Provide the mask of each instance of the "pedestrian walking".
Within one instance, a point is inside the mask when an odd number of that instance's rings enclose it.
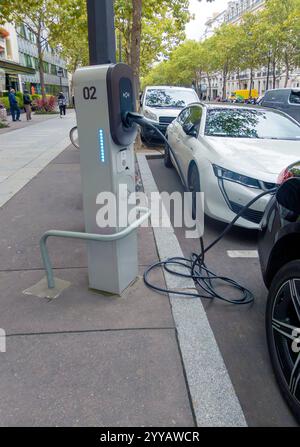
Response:
[[[24,104],[24,109],[25,109],[27,121],[29,121],[33,118],[31,117],[32,111],[32,103],[31,98],[29,94],[28,90],[24,90],[23,100]]]
[[[15,121],[21,121],[20,118],[20,108],[19,108],[16,96],[16,93],[14,89],[12,88],[11,88],[8,97],[9,95],[10,112],[11,110],[12,120]]]
[[[65,96],[62,91],[61,93],[60,91],[58,98],[58,102],[60,113],[60,115],[61,119],[64,114],[65,117],[66,113],[66,107],[67,101]]]

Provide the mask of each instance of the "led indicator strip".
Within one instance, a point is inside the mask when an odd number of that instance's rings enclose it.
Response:
[[[101,129],[99,131],[99,136],[100,154],[100,161],[103,163],[105,163],[105,142],[104,131],[105,130]]]

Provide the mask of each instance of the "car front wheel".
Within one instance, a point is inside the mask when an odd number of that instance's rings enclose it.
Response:
[[[267,340],[272,363],[276,377],[283,395],[291,408],[297,419],[300,423],[300,259],[288,263],[277,273],[272,283],[269,293],[267,306],[266,319]]]

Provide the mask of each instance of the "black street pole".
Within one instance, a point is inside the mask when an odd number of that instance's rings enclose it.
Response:
[[[88,26],[89,44],[90,64],[93,65],[116,63],[116,45],[114,19],[114,0],[87,0]]]
[[[118,43],[119,49],[119,61],[121,64],[122,60],[122,35],[119,31]]]

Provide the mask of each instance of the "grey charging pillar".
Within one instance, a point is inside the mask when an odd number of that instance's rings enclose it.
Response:
[[[135,111],[135,103],[132,69],[123,63],[116,65],[98,65],[78,69],[74,76],[75,97],[80,151],[80,159],[85,227],[86,233],[115,233],[122,229],[118,225],[114,228],[99,228],[96,218],[100,207],[97,203],[97,198],[100,192],[111,192],[116,199],[117,207],[117,221],[128,217],[120,214],[126,213],[125,209],[118,207],[120,186],[125,184],[129,194],[135,193],[135,164],[133,143],[136,136],[136,127],[127,128],[123,125],[122,114],[127,111]],[[88,260],[89,284],[91,288],[119,295],[136,277],[138,273],[137,248],[137,235],[135,231],[127,237],[117,241],[101,243],[88,241]]]

